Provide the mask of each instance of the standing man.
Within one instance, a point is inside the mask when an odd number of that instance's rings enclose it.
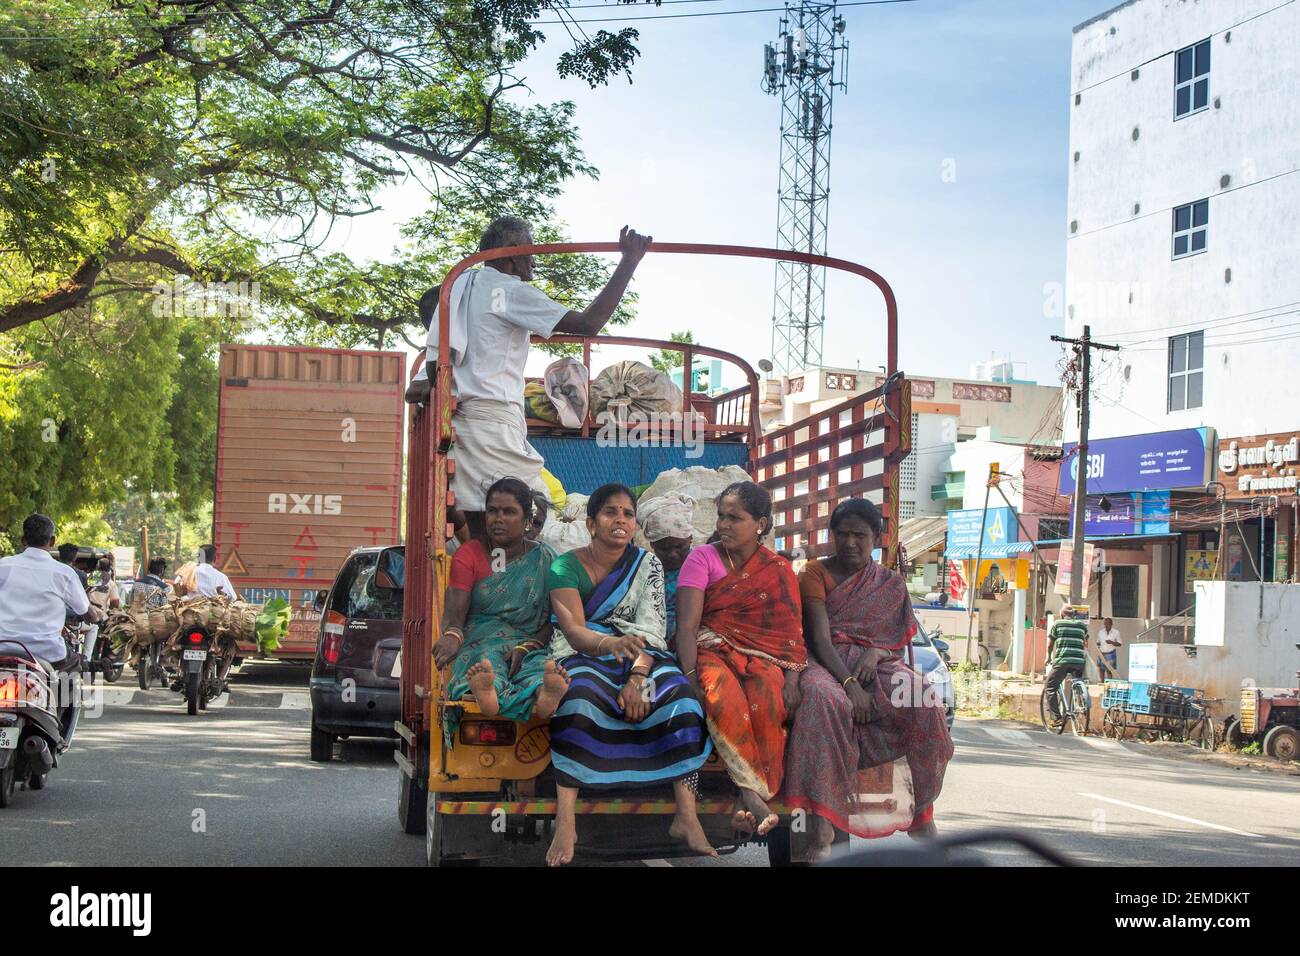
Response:
[[[1114,628],[1113,619],[1108,617],[1103,620],[1103,628],[1097,633],[1096,643],[1099,655],[1098,664],[1103,683],[1117,673],[1117,659],[1118,649],[1122,644],[1118,630]]]
[[[85,588],[70,564],[55,561],[49,550],[55,545],[55,526],[51,519],[42,514],[32,514],[24,521],[22,535],[24,549],[21,553],[0,559],[0,650],[17,653],[23,647],[38,660],[56,669],[64,663],[70,652],[62,634],[65,618],[99,617],[98,611],[92,611]]]
[[[524,410],[524,372],[531,334],[548,337],[557,332],[595,336],[611,317],[652,240],[624,226],[618,241],[623,256],[606,285],[582,312],[572,311],[530,284],[535,276],[532,254],[489,260],[479,269],[467,270],[457,278],[450,293],[449,340],[454,393],[459,401],[452,421],[457,434],[452,453],[456,465],[452,484],[456,507],[465,514],[471,537],[484,537],[485,489],[504,476],[518,477],[537,490],[546,491],[539,477],[544,461],[528,442]],[[493,220],[481,236],[480,251],[533,244],[530,224],[519,217],[503,216]],[[434,380],[440,321],[435,309],[430,321],[426,374],[430,383]]]

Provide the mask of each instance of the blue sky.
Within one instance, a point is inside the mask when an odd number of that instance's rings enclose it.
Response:
[[[851,45],[848,90],[835,100],[828,252],[872,266],[892,283],[900,306],[900,364],[909,374],[967,376],[969,364],[994,354],[1027,364],[1027,377],[1053,383],[1059,347],[1048,340],[1062,323],[1044,314],[1044,284],[1064,281],[1071,27],[1114,5],[1106,0],[917,0],[909,3],[841,8]],[[661,240],[775,245],[779,101],[759,90],[762,45],[776,36],[779,13],[638,21],[640,54],[632,79],[592,91],[580,80],[559,80],[552,65],[568,38],[561,26],[543,26],[550,39],[523,71],[537,101],[574,100],[584,149],[601,179],[572,181],[557,207],[573,239],[612,240],[624,222]],[[670,331],[692,328],[698,340],[734,351],[755,363],[770,352],[773,276],[771,263],[651,255],[638,271],[639,316],[629,334],[666,338]],[[833,276],[828,283],[825,364],[871,367],[884,361],[883,314],[876,291],[860,278]],[[410,184],[384,196],[385,212],[355,223],[340,245],[361,258],[396,243],[396,222],[425,198]],[[769,0],[718,0],[712,2],[574,10],[579,19],[776,6]],[[956,180],[945,183],[941,173],[950,159]],[[611,24],[586,24],[588,33]]]

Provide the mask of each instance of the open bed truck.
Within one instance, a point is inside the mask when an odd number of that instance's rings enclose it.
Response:
[[[443,345],[429,403],[410,417],[403,635],[401,677],[402,718],[398,723],[399,819],[406,833],[425,835],[429,865],[472,863],[508,852],[510,843],[548,840],[555,811],[555,786],[549,770],[549,729],[546,721],[515,722],[481,717],[473,700],[446,700],[441,676],[432,666],[432,648],[440,623],[451,560],[446,551],[452,434],[451,368]],[[723,359],[743,370],[748,385],[716,398],[685,392],[683,402],[706,417],[704,455],[687,461],[682,447],[596,446],[590,420],[580,430],[567,432],[545,422],[530,422],[530,437],[553,471],[560,475],[595,461],[604,480],[640,485],[670,466],[739,464],[773,493],[776,548],[813,558],[829,552],[828,511],[844,496],[873,496],[885,513],[884,562],[896,561],[899,462],[911,451],[910,385],[896,369],[896,303],[886,280],[863,266],[832,258],[757,247],[654,243],[649,253],[707,254],[797,261],[844,270],[868,278],[884,295],[888,330],[886,383],[793,425],[760,434],[758,376],[742,358],[703,346],[612,336],[554,336],[550,341],[580,342],[588,369],[593,345],[632,345],[681,351],[686,369],[697,354]],[[666,832],[675,806],[669,788],[579,796],[578,854],[611,858],[679,856],[683,849]],[[715,753],[701,775],[700,819],[712,843],[725,853],[754,838],[735,834],[729,825],[736,793]],[[458,273],[484,259],[533,253],[616,252],[617,243],[539,244],[474,254],[453,267],[443,283],[439,314],[447,316],[449,291]],[[864,792],[881,795],[875,805],[883,814],[906,813],[906,786],[888,765],[863,778]],[[790,862],[790,832],[784,825],[765,838],[773,864]],[[462,709],[457,739],[445,742],[441,716],[451,708]],[[444,323],[439,342],[449,341]]]

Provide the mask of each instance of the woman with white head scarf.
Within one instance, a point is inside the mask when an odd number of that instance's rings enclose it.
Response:
[[[665,594],[667,610],[667,636],[671,647],[675,637],[676,625],[676,597],[678,573],[693,545],[693,516],[695,501],[692,497],[679,493],[671,493],[638,502],[637,509],[643,532],[663,566],[665,574]]]

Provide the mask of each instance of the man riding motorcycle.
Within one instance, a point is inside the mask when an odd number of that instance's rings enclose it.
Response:
[[[80,662],[68,660],[70,652],[63,635],[65,618],[90,621],[102,619],[102,613],[92,607],[77,573],[70,565],[56,561],[49,552],[55,541],[55,525],[47,516],[37,513],[24,520],[22,537],[24,552],[0,559],[0,652],[21,653],[24,649],[53,670],[67,670]]]

